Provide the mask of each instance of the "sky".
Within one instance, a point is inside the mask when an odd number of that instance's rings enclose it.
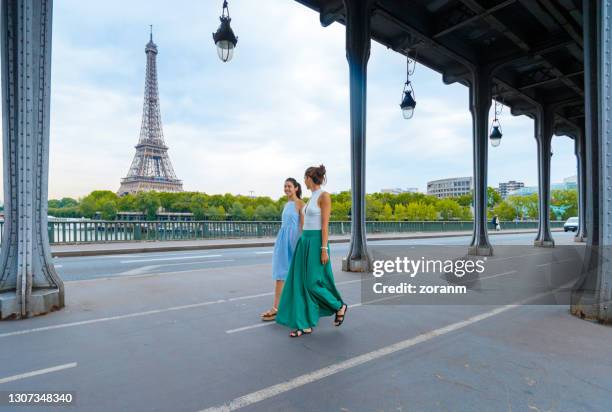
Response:
[[[285,177],[301,178],[307,166],[324,164],[328,172],[327,191],[336,192],[350,189],[348,64],[346,60],[344,26],[337,23],[323,28],[316,13],[292,0],[229,0],[232,27],[239,39],[233,60],[225,64],[218,59],[211,34],[218,28],[222,2],[218,0],[113,0],[97,1],[63,0],[54,2],[53,29],[49,198],[81,197],[96,189],[117,191],[134,155],[141,122],[146,57],[144,51],[152,23],[154,40],[158,47],[158,79],[164,135],[176,174],[183,181],[185,190],[215,193],[250,194],[281,197]],[[413,79],[417,103],[413,120],[403,120],[399,106],[406,75],[406,58],[373,41],[368,70],[366,190],[373,193],[384,188],[416,187],[425,192],[427,180],[472,175],[472,139],[467,87],[458,84],[444,85],[440,75],[418,64]],[[512,116],[506,107],[500,117],[504,133],[501,146],[489,149],[489,186],[496,186],[500,181],[519,180],[530,186],[537,186],[537,161],[532,119]],[[553,138],[552,182],[577,174],[572,140],[566,137]]]

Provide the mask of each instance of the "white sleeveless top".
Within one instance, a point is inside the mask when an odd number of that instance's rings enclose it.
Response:
[[[304,223],[303,230],[322,230],[321,217],[321,210],[318,204],[318,199],[320,195],[323,191],[320,188],[312,193],[311,197],[304,208]]]

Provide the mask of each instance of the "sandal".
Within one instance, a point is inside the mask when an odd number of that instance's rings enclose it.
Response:
[[[348,309],[348,307],[344,302],[339,310],[343,308],[341,307],[344,307],[344,312],[341,316],[336,313],[334,323],[336,327],[339,327],[344,321],[345,316]]]
[[[261,314],[261,320],[264,321],[271,321],[275,320],[278,310],[275,308],[273,308]]]
[[[291,338],[295,338],[300,337],[303,335],[307,335],[312,333],[312,329],[308,330],[308,331],[301,329],[297,329],[293,331],[292,331],[289,336]]]

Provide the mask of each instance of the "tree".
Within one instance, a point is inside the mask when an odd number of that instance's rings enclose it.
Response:
[[[102,205],[100,209],[101,217],[104,220],[114,220],[116,217],[117,213],[117,209],[116,202],[110,200],[106,200]]]
[[[471,192],[454,198],[453,200],[454,200],[460,205],[464,207],[471,207],[473,204],[473,193]]]
[[[136,195],[135,201],[135,205],[138,211],[144,212],[146,220],[155,220],[157,216],[157,211],[161,206],[161,202],[156,192],[141,192]]]
[[[244,207],[241,203],[237,202],[234,202],[229,210],[229,213],[233,221],[234,220],[245,220],[246,216],[246,211]]]
[[[456,201],[449,198],[440,200],[437,205],[437,209],[440,215],[440,219],[445,220],[471,220],[472,216],[470,208],[467,206],[462,206]]]
[[[553,190],[551,194],[551,205],[556,206],[564,207],[565,211],[560,218],[563,220],[569,219],[567,218],[579,215],[578,214],[578,207],[577,190],[573,189],[568,189],[566,190]],[[557,218],[554,215],[553,218]]]
[[[384,206],[382,201],[372,196],[366,196],[366,220],[378,220]]]
[[[343,221],[350,220],[351,202],[349,201],[332,200],[332,210],[330,220]]]
[[[385,204],[383,207],[382,212],[381,212],[378,220],[385,221],[389,221],[393,220],[393,210],[390,205],[391,204]]]
[[[510,205],[516,209],[518,215],[523,219],[537,219],[538,215],[538,197],[537,193],[533,193],[533,194],[521,196],[515,195],[509,196],[506,200]]]
[[[495,207],[498,204],[502,201],[501,195],[493,188],[491,187],[487,187],[487,199],[488,207],[491,208]]]
[[[397,204],[394,209],[394,220],[399,221],[403,221],[408,220],[408,216],[406,206],[402,204]]]
[[[493,209],[493,213],[498,216],[500,220],[511,221],[515,219],[518,216],[517,209],[510,204],[506,201],[502,201]]]
[[[111,202],[115,205],[118,200],[118,196],[114,192],[108,191],[94,191],[85,197],[80,201],[80,207],[81,215],[85,217],[92,218],[97,212],[101,212],[103,207],[107,202]]]

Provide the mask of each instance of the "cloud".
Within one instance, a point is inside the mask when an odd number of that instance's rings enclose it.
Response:
[[[145,44],[148,40],[148,24],[154,24],[154,39],[159,48],[158,74],[164,132],[175,171],[186,189],[217,193],[254,193],[279,197],[286,176],[301,177],[306,166],[325,163],[329,173],[328,191],[346,190],[350,187],[350,128],[348,74],[343,26],[337,23],[322,29],[316,13],[292,0],[231,0],[232,24],[239,38],[235,59],[225,64],[217,59],[211,34],[218,27],[221,2],[145,0],[90,2],[64,0],[55,4],[53,32],[50,197],[82,196],[95,189],[116,190],[131,164],[139,134],[144,84]],[[373,42],[368,72],[367,158],[367,191],[376,191],[384,187],[418,186],[424,189],[428,179],[472,174],[471,124],[466,87],[459,85],[444,86],[438,74],[418,65],[413,81],[417,96],[416,116],[408,122],[401,117],[399,102],[405,75],[405,61],[403,57]],[[507,112],[503,116],[504,136],[501,148],[489,150],[490,181],[520,179],[531,185],[537,181],[532,123],[528,118],[512,118]],[[553,181],[572,174],[573,149],[561,141],[554,140]]]

